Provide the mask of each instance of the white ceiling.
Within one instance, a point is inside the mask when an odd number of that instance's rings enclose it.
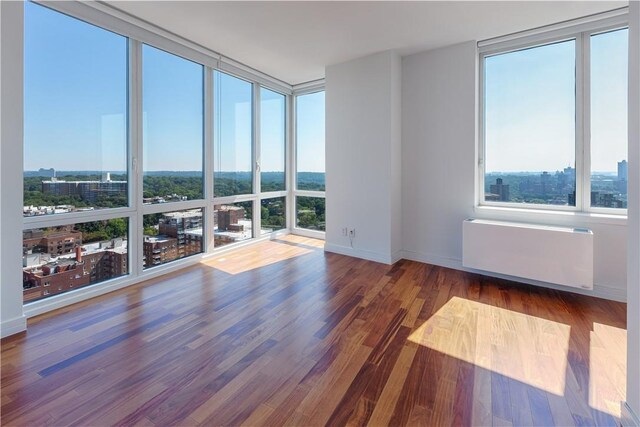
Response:
[[[625,6],[628,1],[505,1],[409,2],[400,1],[356,2],[331,1],[323,2],[285,2],[264,1],[252,2],[230,1],[112,1],[106,1],[112,6],[286,82],[294,84],[322,78],[325,66],[389,49],[397,49],[404,55],[471,40],[481,40]]]

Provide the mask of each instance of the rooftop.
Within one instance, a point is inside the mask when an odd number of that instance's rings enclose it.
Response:
[[[172,218],[177,219],[187,218],[198,217],[202,217],[202,213],[201,209],[196,209],[198,210],[181,211],[177,212],[171,212],[163,214],[164,217]]]

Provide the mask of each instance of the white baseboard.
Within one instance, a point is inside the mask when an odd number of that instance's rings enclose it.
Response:
[[[25,331],[26,331],[27,327],[27,317],[24,315],[11,319],[3,321],[0,326],[0,334],[1,338],[2,338]]]
[[[345,246],[328,243],[325,243],[324,250],[327,252],[335,253],[354,257],[376,262],[387,264],[393,264],[395,256],[398,256],[397,260],[401,259],[400,253],[392,255],[390,254],[381,254],[376,252],[353,248]]]
[[[640,418],[630,407],[627,402],[621,402],[621,423],[623,427],[640,427]]]
[[[326,234],[325,232],[321,231],[304,229],[302,228],[292,228],[291,230],[291,234],[298,235],[304,237],[314,238],[322,240],[325,240]]]
[[[438,255],[421,253],[412,251],[402,250],[401,255],[403,259],[425,263],[458,270],[463,270],[462,261],[459,259],[443,257]]]
[[[626,289],[611,287],[604,285],[595,284],[593,290],[588,290],[579,288],[575,288],[511,276],[490,272],[477,270],[464,267],[461,259],[443,257],[436,255],[403,250],[402,253],[402,258],[406,259],[449,268],[513,281],[538,286],[590,296],[621,302],[626,302]]]
[[[397,252],[392,253],[391,260],[392,261],[391,264],[394,264],[402,259],[403,259],[402,252],[402,250],[395,251]]]

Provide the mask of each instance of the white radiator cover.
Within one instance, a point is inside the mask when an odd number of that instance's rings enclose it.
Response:
[[[476,219],[463,220],[463,263],[464,267],[550,283],[593,290],[593,234],[591,230],[580,228],[572,228]]]

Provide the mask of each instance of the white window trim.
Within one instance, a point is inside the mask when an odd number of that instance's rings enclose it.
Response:
[[[606,208],[590,206],[591,181],[590,118],[590,37],[595,34],[625,28],[628,24],[628,8],[621,8],[608,12],[485,41],[478,42],[478,136],[476,186],[476,197],[475,204],[477,212],[491,212],[491,208],[504,208],[503,212],[521,211],[532,215],[556,213],[563,214],[569,213],[578,214],[592,222],[607,222],[610,217],[623,219],[626,223],[627,209]],[[576,206],[560,206],[554,205],[489,201],[485,201],[485,131],[484,127],[485,99],[484,58],[534,47],[541,46],[566,40],[575,40],[576,52],[576,103],[575,107],[576,202]]]

